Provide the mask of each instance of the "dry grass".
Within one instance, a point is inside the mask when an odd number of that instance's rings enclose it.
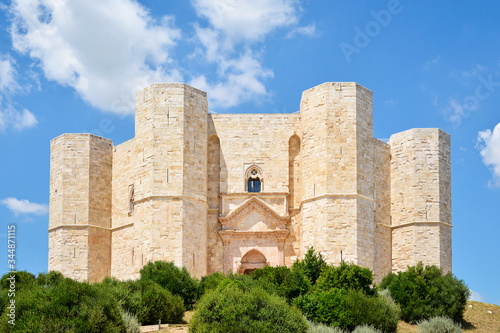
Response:
[[[465,328],[464,332],[469,333],[500,333],[500,306],[484,303],[469,301],[466,310],[464,318],[466,320],[461,325]],[[166,333],[188,333],[187,325],[171,325],[167,328],[162,328],[162,330],[153,332]],[[418,333],[418,329],[416,325],[411,325],[401,321],[398,325],[397,333]],[[193,315],[193,311],[185,312],[184,321],[188,323]]]
[[[464,317],[464,321],[461,326],[464,327],[464,332],[469,333],[500,333],[500,306],[485,303],[470,301],[469,300]],[[411,325],[401,321],[398,326],[398,333],[418,333],[418,329],[416,325]]]

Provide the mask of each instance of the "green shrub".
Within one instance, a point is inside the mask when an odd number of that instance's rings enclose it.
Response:
[[[122,309],[133,314],[142,325],[155,324],[161,319],[162,323],[181,323],[185,310],[182,298],[177,295],[173,295],[168,291],[155,282],[150,280],[124,281],[120,281],[113,278],[106,278],[103,282],[101,288],[118,300]]]
[[[369,295],[375,295],[375,291],[372,287],[373,281],[373,274],[371,270],[367,268],[363,268],[354,264],[348,264],[343,262],[338,266],[325,266],[316,282],[315,288],[316,290],[327,291],[333,288],[342,289],[351,289],[360,290]]]
[[[295,298],[308,292],[311,287],[311,284],[308,278],[303,274],[297,271],[293,271],[289,268],[284,266],[271,267],[270,265],[254,271],[251,276],[255,279],[262,283],[266,282],[272,285],[278,296],[284,297],[289,303]]]
[[[171,262],[157,261],[149,263],[140,270],[141,280],[151,280],[157,283],[161,286],[175,295],[179,295],[183,300],[186,308],[191,309],[198,298],[199,294],[199,283],[197,279],[191,277],[191,276],[184,266],[181,270]]]
[[[352,333],[383,333],[382,331],[378,330],[371,326],[366,325],[362,325],[357,327],[356,328]]]
[[[310,280],[312,285],[315,284],[323,269],[327,264],[323,257],[322,257],[321,253],[316,253],[312,246],[308,248],[303,260],[297,260],[293,263],[291,267],[292,271],[298,272],[303,274]]]
[[[461,333],[462,329],[460,325],[453,322],[450,318],[444,317],[435,317],[428,320],[422,321],[418,324],[419,333]]]
[[[388,289],[391,295],[400,306],[402,311],[402,319],[407,322],[412,323],[438,316],[448,317],[452,319],[457,323],[462,321],[466,303],[470,294],[469,290],[462,280],[459,280],[450,273],[444,275],[441,269],[435,266],[426,266],[425,268],[421,262],[416,266],[408,267],[408,270],[404,272],[392,273],[383,278],[380,287]]]
[[[136,317],[132,314],[126,311],[122,310],[121,312],[123,321],[125,325],[126,329],[126,333],[141,333],[140,325]]]
[[[321,323],[317,324],[312,322],[308,322],[309,328],[308,333],[345,333],[347,332],[337,327],[333,327],[322,324]]]
[[[316,291],[297,298],[294,303],[299,307],[307,318],[314,322],[327,324],[351,331],[357,326],[365,324],[370,325],[385,332],[396,332],[399,315],[399,308],[389,299],[385,297],[373,296],[368,296],[359,290],[331,289],[328,291]]]
[[[255,332],[266,333],[285,333],[290,332],[307,333],[307,323],[299,311],[295,308],[291,307],[281,298],[271,295],[261,288],[257,287],[248,289],[242,285],[240,281],[234,280],[228,280],[224,284],[220,284],[218,288],[207,292],[198,302],[195,313],[190,322],[189,329],[190,333],[206,333],[211,332],[218,333],[251,333]]]
[[[11,281],[15,281],[15,287],[16,291],[22,289],[25,285],[30,285],[35,282],[35,275],[26,271],[17,271],[19,272],[8,273],[4,274],[0,280],[0,288],[5,289],[9,289],[11,285]],[[11,277],[15,277],[12,280]]]
[[[39,273],[35,281],[36,285],[49,286],[55,286],[59,284],[60,282],[64,280],[64,276],[60,272],[56,271],[51,271],[48,273]]]
[[[205,276],[202,277],[200,281],[199,288],[200,295],[201,295],[205,294],[208,290],[212,290],[217,288],[218,286],[226,277],[223,273],[217,272],[216,272],[209,275]]]
[[[0,321],[0,332],[63,332],[114,333],[125,332],[125,328],[116,299],[104,293],[102,289],[85,283],[80,283],[69,279],[65,279],[56,286],[50,287],[33,284],[28,288],[24,288],[16,293],[15,327],[8,323],[9,308],[5,308]]]

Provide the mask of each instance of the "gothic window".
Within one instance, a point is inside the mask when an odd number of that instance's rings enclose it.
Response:
[[[262,170],[256,166],[252,166],[254,167],[250,167],[247,171],[246,180],[246,188],[248,192],[261,192],[263,179],[262,178]]]

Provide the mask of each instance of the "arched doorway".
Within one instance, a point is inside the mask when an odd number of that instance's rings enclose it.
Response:
[[[241,264],[239,269],[239,273],[247,275],[254,271],[255,269],[262,268],[268,265],[266,257],[259,251],[254,249],[248,252],[243,256],[241,260]]]

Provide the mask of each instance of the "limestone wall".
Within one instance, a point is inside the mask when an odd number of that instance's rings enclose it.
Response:
[[[303,92],[301,106],[302,145],[301,149],[302,187],[302,248],[313,246],[324,254],[326,260],[332,263],[339,263],[341,258],[370,268],[374,266],[375,249],[374,244],[373,156],[372,135],[372,92],[355,83],[326,83]]]
[[[123,279],[133,277],[148,261],[161,260],[173,261],[178,267],[186,266],[196,277],[206,273],[207,234],[207,102],[205,93],[183,84],[154,84],[137,93],[136,98],[136,138],[115,148],[116,164],[113,182],[113,253],[112,268],[113,275]],[[133,204],[133,211],[129,211],[130,189],[132,185],[134,189]],[[126,267],[130,265],[134,267],[133,273]]]
[[[414,265],[419,261],[442,266],[446,271],[451,270],[451,230],[451,214],[450,141],[449,135],[437,129],[412,129],[392,136],[390,142],[392,159],[391,164],[391,196],[392,206],[391,210],[393,230],[392,240],[393,244],[393,270],[405,269],[407,265]]]
[[[263,187],[262,192],[288,192],[289,162],[289,140],[294,133],[298,133],[298,126],[299,114],[209,114],[213,127],[208,127],[215,132],[208,132],[208,136],[217,135],[220,141],[220,149],[221,178],[220,189],[221,193],[240,193],[245,192],[245,173],[247,168],[254,164],[258,165],[264,172]]]
[[[49,227],[49,270],[58,270],[66,276],[81,280],[98,281],[110,273],[110,256],[111,199],[112,141],[89,134],[65,134],[51,141],[51,193]]]
[[[374,191],[375,209],[374,216],[375,226],[374,233],[375,255],[375,261],[374,270],[375,280],[379,281],[392,270],[392,252],[391,239],[392,235],[390,218],[391,210],[390,171],[391,160],[390,149],[390,145],[373,138],[373,143]]]

